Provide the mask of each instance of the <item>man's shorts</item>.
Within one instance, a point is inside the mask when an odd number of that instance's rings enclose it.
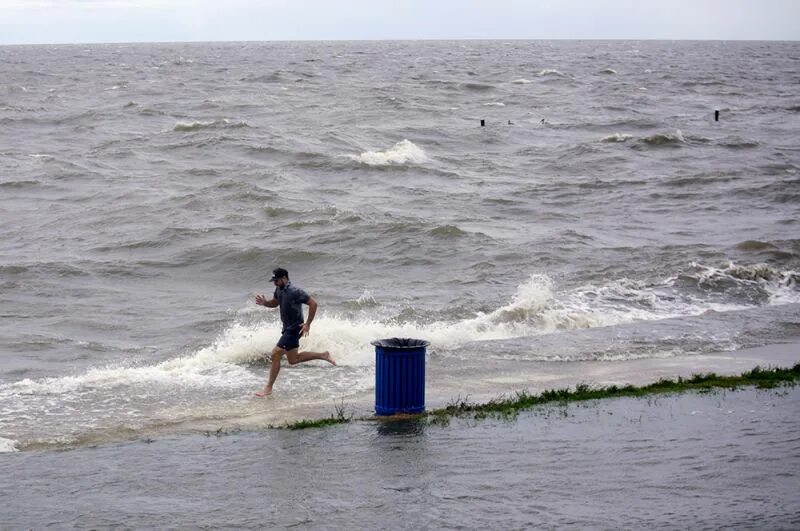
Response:
[[[296,329],[288,330],[283,330],[282,334],[280,338],[277,343],[278,347],[286,351],[291,351],[291,350],[299,348],[299,342],[301,330],[300,327]]]

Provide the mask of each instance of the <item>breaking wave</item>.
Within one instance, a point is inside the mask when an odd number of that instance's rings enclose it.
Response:
[[[726,267],[716,268],[695,263],[691,264],[697,272],[687,278],[696,282],[699,288],[712,292],[721,292],[728,296],[732,296],[753,304],[768,304],[772,305],[796,303],[800,301],[800,273],[792,270],[782,270],[776,269],[766,264],[758,264],[741,266],[731,262]]]
[[[628,134],[618,133],[614,133],[603,138],[600,142],[608,143],[612,143],[625,142],[628,140],[633,138],[633,136]]]
[[[248,128],[251,126],[245,121],[235,121],[227,119],[218,119],[220,120],[206,121],[179,122],[174,126],[173,131],[180,132],[188,132],[206,129],[233,128]]]
[[[16,447],[16,441],[0,437],[0,454],[5,453],[17,452],[18,451]]]
[[[382,166],[412,164],[420,164],[426,162],[428,158],[424,150],[409,140],[405,139],[384,151],[368,151],[358,155],[350,155],[351,160],[363,164],[370,166]]]
[[[552,77],[561,77],[566,78],[567,76],[563,73],[558,70],[554,69],[542,69],[538,74],[538,76],[543,77],[549,76]]]
[[[685,143],[686,139],[680,129],[673,132],[667,133],[660,133],[649,136],[642,139],[645,144],[657,146],[667,145],[677,145]]]

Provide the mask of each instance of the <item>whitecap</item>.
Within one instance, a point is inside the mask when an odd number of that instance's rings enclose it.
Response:
[[[624,142],[634,137],[628,134],[619,133],[615,133],[602,138],[601,142],[609,143]]]
[[[717,286],[733,286],[735,290],[741,291],[748,288],[755,288],[756,293],[763,292],[771,305],[791,304],[800,302],[800,271],[777,269],[765,263],[742,266],[730,261],[726,267],[707,266],[693,261],[691,265],[699,271],[696,277],[698,285],[708,289]]]
[[[501,102],[490,102],[482,104],[485,106],[501,107],[505,107],[505,103]]]
[[[4,453],[8,453],[17,452],[18,450],[16,446],[16,441],[0,437],[0,454]]]
[[[528,84],[532,83],[532,81],[524,78],[520,78],[512,81],[513,84]]]
[[[211,128],[245,128],[251,126],[245,121],[235,121],[224,118],[226,119],[207,121],[179,122],[173,127],[173,131],[180,132],[188,132]]]
[[[364,306],[372,306],[377,304],[376,300],[370,291],[365,289],[361,296],[356,300],[356,304]]]
[[[214,122],[212,121],[205,122],[201,121],[194,121],[192,122],[179,122],[173,127],[173,131],[183,132],[199,130],[213,126]]]
[[[409,140],[405,139],[384,151],[368,151],[358,155],[348,155],[351,159],[357,162],[371,166],[403,165],[408,163],[419,164],[429,160],[424,150]]]
[[[673,132],[667,133],[660,133],[652,135],[643,139],[645,143],[653,145],[667,145],[672,144],[685,143],[685,138],[681,130],[677,129]]]

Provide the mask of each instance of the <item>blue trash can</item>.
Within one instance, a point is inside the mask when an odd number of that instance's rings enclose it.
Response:
[[[406,338],[389,338],[370,342],[376,347],[376,365],[375,410],[377,415],[392,415],[398,413],[416,414],[425,411],[425,357],[428,341]]]

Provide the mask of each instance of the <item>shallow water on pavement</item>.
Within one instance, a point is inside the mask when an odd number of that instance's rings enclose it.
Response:
[[[366,422],[300,431],[275,430],[176,437],[56,452],[24,452],[0,456],[0,528],[192,527],[325,529],[330,528],[471,528],[506,529],[567,527],[594,528],[689,528],[796,529],[800,523],[800,416],[800,387],[762,391],[753,389],[614,400],[539,408],[511,420],[453,420],[446,426],[417,422]]]

